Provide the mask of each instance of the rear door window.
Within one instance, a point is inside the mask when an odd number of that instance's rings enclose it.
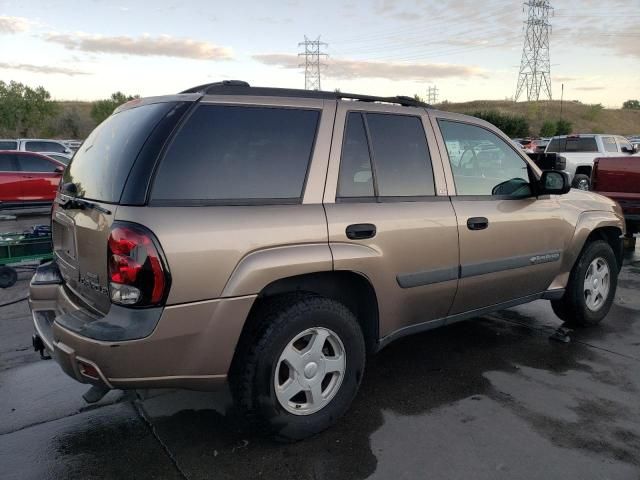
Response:
[[[110,203],[116,203],[120,200],[126,179],[143,145],[158,122],[176,106],[175,102],[166,102],[145,105],[121,111],[109,117],[92,132],[75,154],[63,176],[63,183],[71,182],[75,184],[80,197]]]
[[[341,198],[374,197],[374,187],[369,148],[362,113],[352,112],[348,114],[342,151],[337,196]]]
[[[13,172],[17,170],[14,160],[14,154],[0,154],[0,172]]]
[[[0,141],[0,150],[17,150],[17,142],[13,141]]]
[[[158,169],[152,192],[152,202],[200,204],[291,203],[300,202],[312,152],[320,114],[319,110],[288,108],[209,105],[204,104],[198,107],[178,133],[168,149]]]
[[[598,152],[598,149],[595,137],[564,137],[562,138],[554,138],[550,143],[546,151],[553,153],[578,152]]]
[[[17,155],[19,167],[21,171],[25,172],[42,173],[54,173],[58,165],[52,161],[34,155],[22,154],[21,155]]]

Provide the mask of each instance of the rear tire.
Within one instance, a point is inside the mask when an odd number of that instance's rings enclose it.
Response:
[[[297,441],[319,433],[332,425],[347,411],[356,395],[364,372],[365,362],[365,344],[361,329],[353,313],[341,303],[324,297],[297,294],[281,296],[265,302],[254,313],[258,325],[251,334],[243,335],[230,372],[230,384],[235,403],[253,420],[263,426],[277,439],[283,441]]]
[[[17,281],[18,276],[16,270],[10,267],[2,266],[0,269],[0,288],[8,288],[14,285]]]
[[[572,182],[572,187],[578,189],[587,191],[591,189],[591,182],[589,176],[582,174],[576,174]]]
[[[584,327],[597,325],[608,313],[615,297],[619,268],[611,246],[606,241],[598,240],[586,245],[572,269],[564,296],[559,300],[551,301],[553,312],[570,327]]]

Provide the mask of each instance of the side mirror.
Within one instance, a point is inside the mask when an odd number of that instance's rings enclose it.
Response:
[[[543,152],[541,153],[527,154],[541,170],[557,170],[555,171],[565,170],[566,166],[566,158],[562,156],[557,153],[545,153]]]
[[[544,171],[538,183],[538,194],[547,194],[560,195],[568,193],[571,187],[569,177],[566,172],[558,171]]]
[[[56,172],[54,173],[63,173],[65,169],[65,167],[61,166],[56,166],[54,171]]]
[[[622,146],[621,150],[625,153],[633,154],[637,152],[637,146],[633,146],[629,147],[625,146]]]

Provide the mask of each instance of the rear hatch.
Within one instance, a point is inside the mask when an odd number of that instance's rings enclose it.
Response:
[[[97,127],[84,142],[65,171],[52,213],[52,230],[54,255],[66,285],[79,300],[97,313],[106,314],[110,308],[109,285],[107,259],[107,243],[120,201],[133,169],[140,170],[135,164],[147,142],[159,143],[157,136],[152,134],[167,117],[175,114],[178,102],[167,102],[147,103],[141,102],[118,111]],[[135,187],[141,189],[144,197],[145,184],[139,184]],[[156,153],[161,149],[160,145],[155,148]],[[165,134],[161,144],[167,139]],[[177,120],[173,119],[174,127]]]

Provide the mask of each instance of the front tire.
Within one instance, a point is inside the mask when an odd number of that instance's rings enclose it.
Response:
[[[598,324],[607,315],[614,300],[619,270],[615,256],[611,247],[607,242],[599,240],[590,243],[584,248],[571,273],[564,296],[560,299],[551,302],[554,313],[569,326],[578,327],[592,326]]]
[[[356,395],[364,372],[365,362],[365,344],[361,329],[353,313],[341,303],[330,299],[313,295],[286,295],[263,303],[254,313],[259,323],[253,334],[244,337],[233,364],[230,381],[235,403],[253,419],[263,426],[279,440],[288,441],[300,440],[321,432],[336,422],[348,409]]]
[[[580,174],[576,174],[574,178],[572,183],[572,187],[578,189],[588,191],[591,189],[591,181],[588,175]]]

